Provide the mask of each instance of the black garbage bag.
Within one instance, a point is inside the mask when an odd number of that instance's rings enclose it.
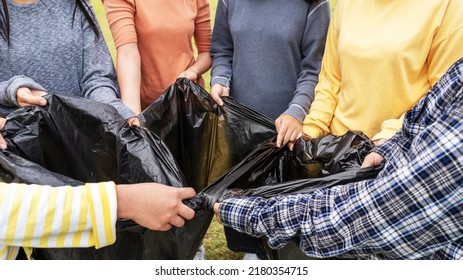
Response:
[[[171,85],[162,96],[142,112],[145,121],[144,126],[157,135],[166,143],[184,174],[187,182],[199,191],[215,180],[239,162],[252,150],[259,144],[275,136],[276,134],[274,123],[270,118],[252,109],[230,97],[223,97],[224,104],[223,108],[216,104],[205,90],[193,82],[183,78],[177,80],[175,84]]]
[[[303,178],[324,176],[335,170],[339,171],[356,166],[350,160],[364,155],[338,138],[326,138],[305,142],[298,142],[293,153],[286,148],[278,149],[275,144],[275,129],[272,120],[231,98],[224,98],[225,107],[219,107],[201,87],[186,79],[179,79],[155,102],[142,113],[147,129],[127,126],[111,106],[80,99],[48,96],[49,105],[45,108],[24,108],[10,115],[4,135],[12,152],[22,160],[29,160],[47,169],[50,173],[62,176],[61,180],[74,180],[72,184],[109,180],[124,183],[154,181],[176,186],[192,185],[200,194],[194,199],[185,202],[197,211],[194,221],[190,221],[181,229],[174,229],[166,233],[149,231],[130,221],[117,221],[117,244],[101,249],[51,249],[41,250],[45,258],[92,259],[188,259],[193,257],[212,219],[212,212],[203,209],[211,209],[213,204],[230,190],[237,187],[251,190]],[[35,177],[21,165],[14,163],[11,152],[0,157],[3,168],[13,180],[30,183],[37,182]],[[358,140],[358,136],[351,136],[350,144]],[[334,160],[338,156],[345,159],[340,162]],[[41,183],[50,184],[47,180]]]
[[[192,208],[204,208],[211,209],[216,201],[221,201],[227,198],[237,196],[255,196],[270,197],[284,194],[309,193],[321,188],[326,188],[357,181],[375,178],[382,167],[367,168],[363,169],[359,168],[364,158],[374,145],[362,132],[348,132],[342,136],[328,136],[308,141],[299,139],[291,153],[286,146],[280,149],[276,147],[275,138],[269,140],[261,144],[242,161],[210,185],[189,202]],[[249,250],[256,250],[260,258],[265,257],[272,259],[291,259],[295,256],[302,257],[306,256],[295,246],[289,246],[279,250],[273,250],[266,246],[266,238],[256,239],[225,227],[228,246],[232,249],[245,247]],[[246,245],[235,243],[237,238],[244,241]]]
[[[53,95],[47,95],[47,107],[30,107],[20,109],[9,115],[3,134],[8,144],[9,150],[0,156],[3,178],[26,183],[38,183],[54,185],[70,184],[77,185],[83,182],[97,182],[110,180],[119,183],[157,182],[177,187],[181,187],[187,185],[183,176],[167,146],[156,135],[144,128],[131,127],[120,117],[112,106],[91,101],[85,99]],[[183,229],[175,228],[167,232],[160,232],[148,230],[129,220],[117,221],[116,244],[96,250],[92,248],[54,249],[42,249],[34,251],[35,257],[50,259],[191,259],[195,254],[210,223],[213,214],[209,211],[201,210],[196,212],[195,219],[187,222]]]
[[[327,136],[307,141],[299,139],[296,143],[292,152],[286,147],[276,148],[276,137],[262,143],[240,162],[197,195],[194,199],[188,201],[193,209],[201,208],[212,209],[215,202],[220,201],[231,196],[241,195],[271,197],[279,194],[296,193],[307,193],[319,188],[324,188],[356,181],[375,178],[381,168],[360,169],[363,159],[375,145],[361,132],[348,131],[344,136]]]
[[[96,105],[87,100],[53,96],[47,96],[49,104],[44,108],[34,107],[21,109],[10,115],[4,135],[12,153],[46,168],[53,176],[57,175],[69,178],[63,183],[75,185],[85,182],[111,180],[121,183],[129,183],[155,181],[175,186],[192,185],[198,192],[241,160],[251,150],[260,143],[276,135],[272,120],[231,98],[225,98],[225,107],[218,107],[205,90],[187,79],[178,79],[161,97],[142,113],[147,129],[128,127],[112,107],[102,104]],[[96,250],[92,249],[49,249],[37,251],[45,258],[64,259],[188,259],[193,257],[212,219],[212,212],[198,208],[194,221],[190,221],[181,229],[175,229],[168,233],[148,231],[130,221],[118,221],[117,226],[117,240],[115,245]],[[30,169],[18,168],[14,162],[8,161],[2,164],[12,171],[10,176],[21,182],[51,184],[62,182],[48,180],[37,181]],[[169,147],[167,152],[164,142]]]
[[[58,173],[52,172],[37,164],[16,155],[8,151],[0,151],[0,182],[12,182],[19,183],[23,182],[46,185],[57,186],[71,185],[72,186],[80,185],[83,183]]]

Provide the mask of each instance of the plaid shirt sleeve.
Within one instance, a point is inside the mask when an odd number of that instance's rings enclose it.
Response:
[[[307,255],[315,257],[330,257],[343,254],[351,254],[367,258],[396,259],[463,259],[463,184],[463,81],[463,60],[459,60],[414,108],[406,114],[402,130],[392,139],[377,149],[386,159],[385,167],[375,180],[368,180],[321,190],[309,194],[287,195],[266,199],[255,197],[244,197],[227,200],[220,205],[219,216],[223,224],[254,236],[266,236],[271,247],[280,248],[290,240],[294,240]]]

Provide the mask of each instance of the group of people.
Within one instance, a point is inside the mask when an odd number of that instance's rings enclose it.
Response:
[[[363,167],[387,162],[377,179],[318,191],[309,195],[285,195],[266,200],[258,198],[233,198],[216,205],[215,210],[223,224],[247,234],[231,234],[238,250],[259,254],[255,243],[244,241],[249,236],[267,236],[271,246],[279,248],[290,240],[296,240],[305,254],[315,257],[329,257],[348,254],[360,257],[395,258],[462,258],[461,197],[459,186],[463,180],[459,164],[463,159],[458,147],[462,140],[460,107],[463,47],[463,2],[456,0],[416,0],[394,1],[364,0],[339,0],[331,17],[329,0],[256,1],[248,0],[219,0],[212,31],[209,0],[155,1],[121,0],[103,0],[104,7],[117,50],[117,61],[115,69],[89,0],[2,0],[0,10],[0,113],[4,116],[18,107],[46,105],[45,94],[66,94],[111,104],[130,125],[143,125],[137,115],[160,96],[165,89],[179,77],[184,77],[204,86],[203,74],[212,67],[210,96],[219,106],[224,106],[221,97],[229,95],[274,119],[278,146],[292,145],[299,137],[314,138],[329,134],[341,135],[350,130],[361,130],[378,145],[366,158]],[[0,184],[1,223],[4,230],[0,230],[0,258],[15,258],[17,246],[36,247],[104,246],[114,241],[114,224],[117,217],[129,218],[153,230],[166,230],[173,226],[181,226],[195,215],[181,201],[196,194],[189,188],[173,188],[154,183],[118,186],[113,183],[98,183],[75,188]],[[74,225],[64,232],[52,230],[38,207],[41,200],[48,200],[49,209],[63,216],[63,220]],[[31,214],[27,218],[13,216],[22,207]],[[30,218],[44,231],[38,231],[23,222]],[[81,212],[71,214],[65,210],[75,203]],[[64,201],[70,192],[77,200]],[[0,148],[7,148],[5,142],[0,138]],[[89,213],[92,220],[82,220]],[[68,234],[75,237],[63,241]],[[21,230],[6,230],[10,226]]]

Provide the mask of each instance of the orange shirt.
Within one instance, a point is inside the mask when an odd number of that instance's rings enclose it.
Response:
[[[156,0],[105,0],[104,3],[108,20],[115,43],[116,48],[129,43],[137,43],[141,60],[141,105],[143,110],[153,102],[176,80],[177,76],[191,66],[195,61],[192,41],[193,35],[198,52],[209,52],[211,37],[211,28],[209,0],[178,0],[174,1]]]

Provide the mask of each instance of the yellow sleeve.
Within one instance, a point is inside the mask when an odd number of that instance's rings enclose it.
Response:
[[[429,80],[432,87],[457,60],[463,57],[463,49],[462,45],[463,39],[463,23],[462,19],[463,11],[463,2],[458,0],[449,0],[447,7],[440,26],[435,35],[427,59],[429,69],[428,72]]]
[[[375,135],[374,136],[371,140],[376,140],[383,139],[387,140],[393,137],[398,130],[402,127],[404,117],[406,113],[406,112],[398,119],[390,119],[383,122],[381,127],[381,131]]]
[[[336,108],[338,104],[338,96],[341,86],[341,74],[338,55],[338,42],[337,21],[338,11],[340,8],[340,2],[336,8],[328,30],[326,46],[322,61],[322,65],[319,77],[319,82],[315,88],[314,99],[308,113],[303,121],[303,125],[302,129],[304,134],[312,138],[322,137],[330,132],[330,125]]]
[[[114,182],[107,182],[75,187],[68,186],[56,187],[39,185],[13,184],[0,183],[0,260],[2,248],[12,247],[38,247],[42,248],[79,247],[89,247],[93,246],[97,248],[115,243],[115,225],[117,212],[116,188]]]
[[[463,15],[463,1],[458,1],[450,0],[440,26],[433,39],[432,45],[427,57],[428,71],[428,76],[430,87],[436,84],[439,80],[457,60],[463,57],[463,49],[462,45],[463,39],[463,22],[461,19],[461,15]],[[389,139],[401,128],[405,112],[400,119],[390,119],[383,122],[382,125],[381,131],[372,138],[372,140],[385,139]]]

